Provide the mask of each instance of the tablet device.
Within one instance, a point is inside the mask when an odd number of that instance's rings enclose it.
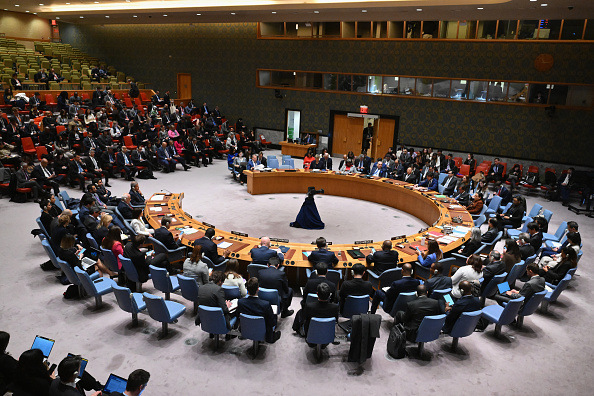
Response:
[[[503,283],[498,284],[498,287],[500,294],[504,294],[505,292],[510,290],[510,287],[508,283],[507,282],[503,282]]]
[[[97,261],[99,258],[100,252],[101,254],[100,250],[96,249],[92,247],[88,247],[90,248],[84,249],[83,256],[95,261]]]
[[[347,252],[352,258],[356,259],[363,258],[365,257],[363,253],[358,250],[347,250]]]
[[[109,394],[113,392],[118,392],[123,394],[126,390],[127,380],[112,373],[111,373],[102,391],[104,393]]]
[[[42,351],[43,355],[46,359],[48,358],[54,345],[55,341],[55,340],[50,339],[37,335],[35,338],[33,343],[31,349],[39,349]]]
[[[443,296],[445,301],[450,305],[448,306],[453,306],[454,304],[454,302],[450,294],[444,294]]]
[[[84,358],[81,357],[81,363],[78,372],[79,372],[78,377],[78,378],[82,378],[82,376],[85,370],[87,363],[88,365],[88,360]],[[73,357],[77,355],[71,354],[73,353],[68,353],[67,357]]]

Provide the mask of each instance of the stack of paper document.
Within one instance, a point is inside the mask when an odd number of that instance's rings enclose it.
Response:
[[[161,212],[162,210],[162,208],[160,207],[150,207],[150,210],[154,212]]]
[[[437,242],[445,244],[448,244],[457,241],[459,238],[455,236],[444,236],[444,237],[437,239]]]
[[[197,232],[199,230],[197,230],[193,228],[185,228],[183,231],[185,235],[189,235]]]
[[[220,248],[225,249],[233,245],[231,244],[233,243],[226,242],[222,242],[217,245]]]
[[[154,195],[155,196],[151,197],[151,200],[149,201],[163,201],[164,195]]]

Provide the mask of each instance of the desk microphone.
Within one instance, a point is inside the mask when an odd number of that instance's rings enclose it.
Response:
[[[166,192],[170,194],[172,194],[172,192],[166,189],[162,189],[159,191],[164,192]]]

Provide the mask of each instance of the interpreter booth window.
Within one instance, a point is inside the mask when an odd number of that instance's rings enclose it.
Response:
[[[382,91],[382,77],[380,76],[368,76],[367,92],[374,94],[380,94]]]
[[[399,89],[399,93],[403,95],[413,95],[415,91],[415,78],[403,77],[401,77],[400,80]]]
[[[561,36],[561,40],[581,40],[583,32],[584,26],[584,20],[569,20],[565,19],[563,23],[563,28]]]
[[[359,92],[363,93],[367,92],[367,76],[363,75],[353,75],[353,87],[352,91],[355,92]]]
[[[530,84],[529,103],[540,104],[547,104],[550,84]]]
[[[417,78],[416,85],[416,96],[421,96],[430,97],[432,92],[432,79],[424,78]]]
[[[471,81],[470,84],[469,95],[468,99],[472,100],[481,101],[486,101],[487,97],[487,93],[488,81]]]
[[[433,97],[438,98],[449,98],[451,80],[447,79],[434,79],[433,82]]]
[[[258,76],[259,85],[262,86],[270,86],[271,84],[271,75],[270,71],[259,71]]]
[[[552,40],[558,40],[560,35],[562,20],[548,20],[544,19],[539,21],[539,39]]]
[[[287,116],[286,122],[287,128],[286,132],[288,141],[294,141],[298,142],[300,134],[300,116],[301,110],[292,110],[286,109],[286,118]]]
[[[271,86],[294,87],[295,85],[295,77],[294,72],[288,71],[271,71]]]
[[[398,94],[398,82],[399,78],[394,76],[384,76],[383,79],[383,93],[386,94]]]
[[[458,39],[476,39],[477,21],[473,20],[471,21],[460,21],[459,25],[458,34]]]
[[[323,89],[326,90],[337,90],[337,76],[336,74],[324,73],[323,76]]]
[[[538,30],[539,20],[521,20],[518,32],[518,39],[523,40],[529,40],[536,39],[538,34]]]
[[[549,105],[565,105],[567,100],[568,90],[568,86],[566,85],[554,84],[550,84],[546,87],[550,87],[549,100]]]
[[[594,87],[584,86],[577,86],[571,85],[568,89],[567,101],[566,106],[587,107],[593,107]]]
[[[455,99],[467,99],[468,97],[468,89],[469,87],[468,80],[452,80],[451,90],[450,94],[450,98]]]
[[[478,32],[477,37],[480,39],[494,39],[495,37],[496,32],[497,28],[497,22],[496,20],[492,20],[490,21],[479,21]]]
[[[488,101],[494,101],[498,102],[505,101],[507,90],[507,82],[491,81],[488,88]]]
[[[507,102],[525,103],[528,95],[528,91],[529,83],[509,83],[509,88],[507,98]]]
[[[518,20],[499,20],[497,36],[498,39],[504,39],[511,40],[515,39],[517,28]]]
[[[457,38],[458,26],[458,21],[442,21],[441,24],[440,32],[440,36],[438,36],[442,39],[455,39]]]
[[[438,38],[439,28],[439,21],[424,21],[423,23],[423,27],[422,38],[427,39],[429,39]]]

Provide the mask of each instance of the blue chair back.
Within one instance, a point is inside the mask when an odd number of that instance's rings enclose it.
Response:
[[[64,209],[64,208],[59,198],[60,197],[56,197],[57,199],[55,200],[55,204],[62,212]]]
[[[70,265],[66,262],[58,258],[57,259],[56,258],[57,262],[58,263],[60,268],[64,273],[67,277],[70,282],[75,285],[81,285],[81,283],[78,277]]]
[[[268,267],[265,265],[259,264],[255,264],[251,263],[253,264],[248,264],[247,268],[250,279],[252,277],[257,277],[258,272],[263,269],[265,269]]]
[[[342,272],[339,270],[332,269],[328,269],[327,272],[326,277],[329,281],[334,283],[337,288],[337,291],[339,288],[339,282],[341,281],[342,277]]]
[[[181,291],[182,296],[187,300],[194,302],[198,300],[198,294],[199,286],[195,279],[181,275],[177,275]]]
[[[553,240],[558,242],[563,236],[567,228],[567,222],[565,221],[561,223],[561,224],[556,231],[554,235],[555,238]]]
[[[577,255],[577,262],[578,264],[583,254],[583,252],[581,249]]]
[[[508,275],[506,280],[510,286],[510,288],[514,285],[518,277],[522,275],[525,272],[527,265],[522,259],[521,261],[515,264],[510,271]]]
[[[281,164],[278,169],[291,169],[291,167],[290,166],[285,164]]]
[[[369,308],[369,295],[357,296],[348,295],[345,300],[342,316],[350,318],[354,315],[364,314],[368,312]]]
[[[209,258],[203,255],[201,260],[206,264],[208,268],[212,268],[214,272],[215,271],[219,271],[224,272],[226,269],[226,264],[228,260],[224,260],[224,261],[220,263],[215,265]]]
[[[163,253],[167,254],[168,253],[168,249],[159,241],[156,239],[152,237],[148,237],[148,239],[153,246],[154,251],[155,249],[155,254]]]
[[[69,202],[71,198],[70,199],[68,192],[64,190],[62,190],[59,194],[66,207],[68,206],[68,202]]]
[[[41,243],[46,252],[50,259],[50,260],[54,266],[54,267],[59,268],[61,268],[60,267],[57,256],[55,254],[48,240],[42,240]]]
[[[150,265],[149,266],[150,273],[155,288],[160,291],[164,293],[170,293],[176,290],[176,289],[172,283],[172,277],[169,276],[166,269],[160,268]]]
[[[241,298],[240,290],[238,286],[236,286],[222,285],[222,288],[225,294],[225,299],[228,300],[238,299]]]
[[[266,331],[266,326],[264,317],[258,316],[249,315],[241,313],[240,318],[241,333],[244,338],[254,341],[265,341]]]
[[[110,271],[115,272],[119,272],[119,270],[117,260],[114,254],[110,249],[106,249],[102,247],[100,247],[102,254],[103,261]]]
[[[569,274],[573,279],[573,275],[574,276],[577,269],[577,267],[575,267],[570,269],[569,269],[566,275]]]
[[[541,303],[544,299],[548,291],[544,290],[538,293],[534,293],[522,307],[517,315],[522,316],[528,316],[534,313],[538,308]]]
[[[96,281],[101,283],[100,289],[99,291],[98,284],[93,281],[87,272],[78,267],[75,267],[74,270],[86,292],[93,297],[103,294],[112,290],[112,286],[115,282],[110,279],[106,278],[100,278]]]
[[[135,266],[133,264],[131,260],[121,255],[118,255],[119,258],[121,263],[122,263],[122,267],[125,273],[127,278],[131,281],[135,283],[141,283],[139,279],[139,276]]]
[[[317,294],[315,293],[309,293],[306,297],[306,304],[312,303],[318,300]]]
[[[466,337],[471,335],[474,331],[481,317],[481,310],[470,312],[463,312],[457,320],[454,325],[450,334],[451,337]]]
[[[258,293],[258,297],[269,302],[271,305],[275,305],[277,308],[277,315],[280,311],[280,299],[279,295],[278,290],[274,289],[269,289],[260,287]]]
[[[383,287],[390,286],[393,282],[397,280],[402,279],[402,269],[400,268],[392,268],[381,273],[379,277],[379,281],[382,286]]]
[[[218,307],[211,307],[207,306],[199,305],[198,309],[201,325],[202,330],[211,334],[227,334],[228,331],[226,322],[222,308]]]
[[[120,286],[115,283],[112,287],[118,305],[123,311],[134,314],[140,312],[146,308],[146,304],[142,299],[140,293],[132,293],[129,288]],[[135,298],[136,296],[140,297],[139,299]]]
[[[535,259],[536,261],[537,254],[535,253],[534,255],[530,256],[525,260],[526,264],[526,266],[530,265],[530,264],[534,263]]]
[[[306,339],[307,343],[318,344],[328,344],[334,341],[335,336],[336,318],[321,318],[313,317],[310,322]]]
[[[486,218],[484,214],[481,214],[478,218],[474,220],[474,225],[475,227],[479,227],[486,222]]]
[[[428,342],[436,340],[439,336],[442,329],[444,325],[446,316],[444,313],[439,315],[425,316],[422,321],[417,332],[417,336],[415,340],[416,343],[424,342]]]
[[[284,164],[286,160],[291,159],[291,156],[289,155],[282,155],[282,157],[281,157]]]
[[[507,325],[511,324],[517,315],[522,306],[524,301],[524,297],[518,297],[520,298],[508,300],[509,301],[501,313],[498,319],[498,324],[503,325]]]
[[[278,169],[279,167],[279,163],[278,159],[274,158],[269,158],[267,163],[267,167],[275,169]]]
[[[49,237],[49,235],[45,227],[41,221],[40,217],[39,217],[35,219],[40,229],[43,233],[45,236]]]
[[[450,294],[452,290],[451,288],[445,288],[447,289],[433,290],[433,292],[431,294],[430,298],[437,300],[444,299],[443,295]]]
[[[496,292],[498,284],[504,282],[508,272],[504,272],[504,273],[497,275],[494,276],[487,285],[483,291],[481,297],[491,296],[492,295]]]
[[[417,294],[413,290],[413,292],[400,293],[395,302],[391,312],[390,314],[393,318],[395,316],[396,312],[401,311],[405,311],[407,307],[408,302],[413,300],[417,298]]]
[[[571,275],[567,274],[565,276],[559,283],[552,292],[548,292],[546,296],[546,300],[550,301],[548,302],[553,302],[557,300],[562,291],[566,289],[571,279]]]
[[[494,195],[490,202],[487,209],[491,213],[497,212],[501,203],[502,199],[501,197],[496,195],[495,197]]]
[[[274,155],[268,155],[267,158],[268,163],[271,159],[276,159],[278,158]]]
[[[545,209],[543,212],[543,216],[547,221],[547,223],[550,223],[551,217],[552,219],[553,212],[549,210]]]
[[[540,213],[540,210],[544,207],[536,202],[531,209],[528,215],[528,217],[534,218],[536,216]]]
[[[167,308],[165,300],[161,297],[150,294],[145,292],[143,294],[143,298],[147,308],[149,316],[156,321],[163,322],[167,323],[172,322],[171,316]]]
[[[86,238],[89,243],[89,245],[95,249],[100,250],[97,242],[91,233],[87,233],[86,236]]]

